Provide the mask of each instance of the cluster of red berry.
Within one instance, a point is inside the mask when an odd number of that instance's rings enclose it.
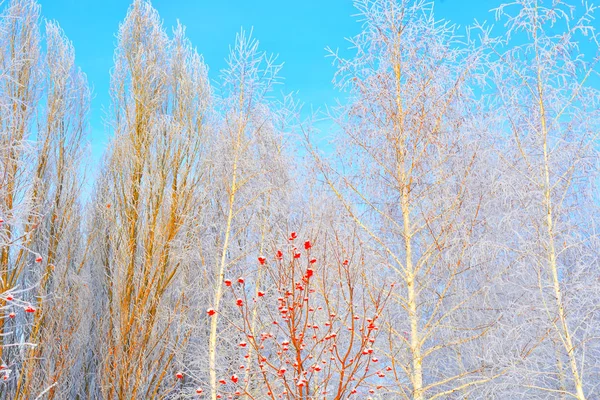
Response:
[[[27,313],[28,313],[32,314],[36,312],[36,308],[31,305],[26,303],[22,304],[22,302],[15,300],[14,296],[10,293],[9,293],[4,296],[4,298],[5,302],[11,304],[11,306],[17,306],[23,308],[23,310]],[[16,313],[12,310],[8,315],[9,319],[13,319],[16,317]]]

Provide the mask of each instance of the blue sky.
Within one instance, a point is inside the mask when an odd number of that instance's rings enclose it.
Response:
[[[307,0],[297,1],[275,0],[155,0],[151,3],[159,12],[167,29],[175,25],[178,18],[187,28],[187,34],[204,58],[209,68],[210,79],[218,79],[219,72],[225,65],[225,58],[239,28],[252,29],[262,49],[279,55],[278,60],[285,63],[281,75],[286,79],[281,91],[298,91],[297,98],[306,105],[317,108],[334,103],[339,94],[331,85],[334,70],[329,59],[325,57],[325,47],[347,49],[348,45],[344,38],[355,35],[359,30],[351,0]],[[108,89],[116,34],[120,22],[125,17],[130,0],[38,0],[42,6],[43,17],[57,20],[73,43],[76,51],[76,62],[87,75],[94,92],[91,113],[92,133],[90,139],[94,159],[99,160],[110,134],[103,124],[104,111],[109,105]],[[448,19],[463,26],[471,23],[473,19],[493,21],[493,15],[487,11],[497,6],[501,0],[435,0],[436,17]]]

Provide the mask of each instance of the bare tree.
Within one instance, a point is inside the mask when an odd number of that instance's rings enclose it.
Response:
[[[497,312],[485,304],[486,292],[498,273],[490,273],[486,266],[489,260],[482,251],[480,240],[483,231],[480,212],[485,200],[485,193],[474,192],[482,178],[478,172],[480,154],[485,150],[477,138],[482,132],[476,122],[477,111],[471,86],[482,54],[470,40],[460,41],[453,26],[435,20],[431,3],[424,1],[399,1],[378,0],[354,2],[364,22],[362,32],[351,41],[357,55],[348,61],[333,54],[338,65],[337,85],[350,91],[349,101],[334,116],[342,133],[335,166],[331,167],[309,144],[324,178],[354,221],[370,239],[378,262],[387,266],[383,274],[398,282],[389,310],[387,357],[391,358],[394,372],[394,397],[415,399],[436,399],[467,394],[502,373],[477,355],[477,348],[498,319]]]
[[[92,236],[96,242],[95,257],[91,261],[95,276],[103,282],[106,298],[100,319],[102,333],[98,345],[100,391],[103,397],[125,399],[163,397],[175,388],[171,370],[176,347],[187,339],[186,332],[177,328],[178,313],[185,301],[183,294],[171,285],[185,261],[189,244],[182,235],[191,219],[194,197],[204,178],[201,162],[206,138],[205,118],[210,99],[205,66],[184,35],[183,27],[176,28],[172,41],[168,38],[161,25],[157,12],[146,1],[134,1],[119,31],[111,89],[113,104],[112,124],[114,131],[112,149],[105,162],[105,174],[97,190],[97,202]]]
[[[0,184],[3,217],[2,270],[2,288],[8,292],[6,309],[23,309],[34,317],[24,318],[14,313],[1,320],[2,338],[6,347],[26,341],[32,344],[21,350],[11,347],[1,356],[19,372],[2,388],[14,398],[31,398],[45,391],[51,399],[56,393],[68,393],[73,383],[68,374],[77,360],[77,323],[82,311],[77,305],[78,288],[71,285],[78,280],[77,270],[81,255],[79,240],[80,194],[82,170],[79,162],[85,149],[83,144],[89,99],[86,77],[74,66],[74,50],[56,23],[47,22],[44,37],[40,33],[39,6],[33,1],[11,1],[3,13],[0,31],[2,38],[2,69],[0,75],[2,142],[0,146],[2,177]]]
[[[274,229],[282,229],[277,218],[286,214],[286,192],[287,170],[281,133],[286,129],[288,103],[279,104],[269,97],[281,66],[275,63],[275,58],[259,50],[257,41],[242,31],[237,37],[228,60],[228,68],[222,71],[217,109],[220,119],[216,126],[212,151],[210,191],[206,192],[212,203],[203,221],[212,228],[200,236],[202,252],[203,269],[207,270],[211,289],[208,299],[210,306],[219,313],[206,322],[210,325],[207,344],[200,341],[196,351],[200,357],[208,356],[208,365],[199,368],[208,370],[208,384],[213,400],[217,395],[217,377],[222,369],[227,368],[229,352],[219,351],[229,339],[220,329],[226,329],[219,317],[224,289],[223,279],[229,271],[244,271],[243,261],[253,256],[251,251],[257,246],[263,248],[265,235]],[[201,371],[196,371],[198,380],[204,380]],[[197,334],[202,335],[202,327]]]
[[[29,166],[39,164],[35,147],[28,141],[32,139],[35,122],[36,105],[40,97],[41,76],[40,61],[39,7],[32,1],[12,2],[2,13],[0,33],[2,37],[1,68],[1,121],[0,150],[2,154],[1,209],[3,222],[2,226],[3,240],[0,258],[2,277],[2,293],[19,284],[26,268],[31,267],[36,257],[30,249],[34,231],[40,219],[40,201],[39,188],[40,182],[35,181],[37,168]],[[0,329],[4,332],[5,319],[0,319]],[[5,339],[2,334],[3,343]]]
[[[37,311],[29,340],[42,343],[31,350],[16,390],[15,398],[26,398],[50,385],[59,382],[58,389],[52,389],[47,396],[52,399],[57,392],[69,393],[72,375],[68,372],[73,369],[77,358],[76,345],[78,326],[84,311],[80,306],[82,293],[78,286],[83,282],[78,278],[81,262],[80,223],[80,198],[82,182],[82,172],[80,163],[85,147],[83,142],[90,97],[85,77],[74,64],[74,50],[55,23],[48,22],[45,29],[47,46],[45,86],[46,98],[44,131],[38,131],[38,140],[43,144],[40,156],[45,158],[46,170],[41,180],[46,184],[45,217],[42,223],[43,237],[37,250],[47,262],[46,270],[41,274],[37,299]],[[61,338],[58,343],[54,342],[57,337]]]
[[[516,365],[521,392],[532,398],[593,398],[598,395],[599,362],[600,358],[597,325],[598,283],[589,278],[598,272],[597,230],[592,217],[597,215],[598,138],[600,95],[591,82],[598,76],[598,37],[593,20],[597,8],[586,3],[579,8],[564,1],[553,2],[520,0],[502,5],[495,12],[505,24],[507,30],[504,43],[509,50],[493,49],[498,61],[491,65],[493,106],[498,110],[502,130],[498,131],[501,166],[505,181],[503,196],[507,205],[503,226],[517,239],[504,242],[514,281],[511,290],[514,294],[516,311],[512,326],[521,332],[521,360]]]

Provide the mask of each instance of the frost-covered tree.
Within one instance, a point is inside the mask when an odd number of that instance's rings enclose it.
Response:
[[[181,309],[185,306],[185,295],[173,284],[191,252],[186,233],[193,218],[191,212],[206,175],[202,163],[207,135],[206,120],[210,99],[205,66],[186,38],[182,27],[176,27],[172,40],[166,35],[156,11],[146,1],[134,1],[119,31],[111,84],[112,110],[110,118],[114,136],[103,166],[103,174],[97,185],[89,234],[93,243],[93,256],[89,261],[97,287],[95,297],[104,296],[96,314],[96,350],[93,357],[98,366],[95,371],[97,396],[114,399],[154,398],[164,396],[176,388],[172,370],[176,349],[188,338],[178,322]]]
[[[243,31],[237,37],[229,56],[227,68],[222,71],[216,104],[217,120],[211,145],[211,176],[207,193],[210,203],[202,222],[206,228],[200,238],[203,264],[198,266],[205,271],[210,290],[207,301],[209,306],[217,312],[215,316],[200,323],[199,335],[203,335],[204,325],[209,323],[208,342],[199,341],[195,351],[201,359],[193,362],[195,366],[196,380],[202,381],[207,378],[211,398],[216,399],[218,385],[216,377],[229,367],[231,356],[230,335],[225,334],[227,323],[220,318],[221,312],[232,306],[222,304],[225,274],[241,273],[248,268],[243,262],[255,259],[254,251],[257,247],[262,250],[265,245],[265,234],[284,231],[289,209],[288,161],[286,161],[283,134],[287,128],[289,108],[285,98],[279,102],[271,97],[281,65],[275,63],[275,58],[258,49],[259,42]],[[201,358],[207,355],[208,364],[203,364]],[[203,308],[203,315],[206,319],[206,303]],[[254,379],[248,371],[248,379]],[[259,284],[262,277],[256,276]],[[207,368],[208,376],[203,376]]]
[[[327,123],[302,122],[293,96],[277,95],[281,66],[245,31],[237,35],[223,71],[211,86],[205,64],[179,24],[168,35],[149,0],[134,0],[118,32],[106,127],[113,134],[90,193],[82,188],[86,168],[85,141],[90,94],[84,74],[76,67],[73,47],[56,22],[44,22],[36,0],[9,0],[0,13],[0,397],[15,399],[173,399],[192,398],[307,399],[378,398],[418,400],[451,399],[596,399],[600,394],[600,303],[599,210],[600,55],[595,6],[574,0],[511,0],[494,11],[504,30],[499,37],[483,23],[463,31],[435,17],[433,0],[354,0],[362,24],[348,59],[331,51],[337,70],[333,84],[346,93]],[[331,143],[317,142],[316,125],[326,130]]]
[[[494,141],[498,143],[499,165],[504,180],[498,195],[502,200],[497,223],[511,236],[495,239],[506,251],[504,263],[511,266],[506,292],[511,293],[514,310],[505,344],[513,343],[519,354],[506,396],[526,396],[530,398],[576,398],[580,400],[594,398],[599,395],[600,349],[598,325],[599,283],[597,279],[599,254],[597,245],[599,140],[600,124],[600,93],[593,81],[598,79],[600,55],[595,20],[598,8],[586,3],[577,7],[576,2],[520,0],[502,5],[495,11],[507,30],[502,45],[492,49],[498,61],[490,64],[492,106],[497,112],[498,129]]]
[[[435,20],[431,2],[376,0],[355,2],[363,21],[363,31],[350,41],[357,52],[353,59],[344,59],[333,54],[338,67],[337,85],[349,91],[348,103],[341,106],[334,115],[340,131],[337,160],[329,164],[322,156],[315,156],[325,179],[357,226],[362,229],[374,249],[371,265],[381,275],[398,282],[388,312],[387,331],[389,342],[384,348],[393,366],[393,374],[387,385],[394,398],[425,399],[451,398],[477,392],[478,386],[491,380],[502,372],[476,354],[488,333],[495,328],[498,313],[486,304],[486,292],[498,274],[487,269],[490,261],[481,245],[484,230],[481,223],[481,213],[487,194],[483,189],[481,159],[485,149],[479,138],[484,132],[476,117],[481,114],[476,105],[472,84],[483,55],[470,40],[460,40],[454,26]]]
[[[82,166],[80,162],[85,151],[84,137],[90,96],[85,76],[74,64],[74,49],[55,22],[46,22],[41,33],[40,7],[32,0],[15,0],[8,3],[0,18],[0,216],[0,268],[4,315],[0,320],[0,346],[5,382],[0,390],[8,397],[18,399],[32,398],[43,393],[49,398],[68,397],[76,383],[78,349],[82,347],[80,324],[82,309],[79,265],[81,261],[80,200],[82,181]]]

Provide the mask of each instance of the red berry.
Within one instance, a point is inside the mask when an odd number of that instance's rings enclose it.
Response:
[[[25,308],[25,312],[30,313],[35,313],[36,309],[34,307],[30,306],[29,306]]]
[[[226,286],[230,287],[232,283],[230,279],[225,279],[224,282]]]
[[[289,240],[291,241],[297,238],[297,233],[295,232],[291,232],[290,235]]]
[[[306,241],[304,244],[304,248],[307,250],[311,248],[312,246],[311,242],[310,241]]]
[[[35,262],[38,263],[42,262],[42,260],[43,260],[41,256],[37,256],[39,257],[36,257]]]
[[[261,256],[262,257],[258,257],[258,260],[261,265],[264,265],[266,261],[266,258]]]
[[[238,283],[243,284],[244,284],[245,281],[244,278],[240,277],[239,279],[238,277]]]
[[[212,316],[216,314],[216,311],[213,309],[211,308],[207,310],[207,314],[210,316]]]
[[[177,372],[175,376],[176,376],[177,379],[183,379],[184,375],[183,372],[179,371],[181,372]]]
[[[10,294],[9,293],[6,297],[7,302],[8,301],[11,301],[15,298]]]
[[[265,294],[263,291],[258,291],[258,297],[262,297],[266,295]]]
[[[16,316],[17,315],[13,312],[12,311],[9,315],[9,318],[15,318]]]
[[[240,298],[239,297],[236,301],[237,306],[241,306],[239,307],[243,306],[243,300]]]
[[[203,393],[203,389],[199,387],[196,389],[196,394],[200,395],[201,394]]]

